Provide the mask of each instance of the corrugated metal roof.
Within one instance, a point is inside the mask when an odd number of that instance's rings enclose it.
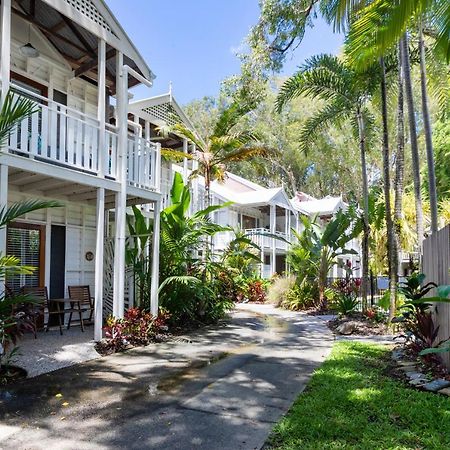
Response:
[[[35,0],[34,9],[32,0],[18,0],[12,12],[40,29],[52,45],[68,62],[74,70],[90,60],[95,60],[98,53],[98,37],[58,11],[44,1],[40,0]],[[74,0],[60,0],[71,6],[77,5],[80,12],[82,7],[88,8],[87,17],[95,21],[98,26],[103,28],[117,38],[114,32],[100,16],[92,0],[79,0],[72,5]],[[113,86],[116,74],[115,56],[107,61],[106,65],[110,80],[109,84]],[[124,55],[124,63],[142,74],[141,68],[146,69],[154,79],[154,76],[145,64],[140,66],[127,55]],[[90,77],[96,82],[96,76],[93,68],[90,72],[92,76],[87,72],[82,75]],[[130,76],[129,81],[129,87],[140,83]],[[113,48],[107,44],[107,51]],[[129,40],[130,47],[135,48]]]

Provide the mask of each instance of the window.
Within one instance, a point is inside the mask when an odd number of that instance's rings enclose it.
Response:
[[[10,289],[17,293],[23,286],[44,286],[44,256],[45,254],[43,226],[39,225],[20,223],[12,223],[7,230],[7,254],[19,258],[21,265],[29,266],[35,268],[34,272],[30,275],[11,275],[7,277],[6,283]]]

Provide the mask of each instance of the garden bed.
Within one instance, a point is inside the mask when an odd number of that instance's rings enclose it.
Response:
[[[359,449],[441,449],[450,448],[450,403],[448,398],[425,392],[411,390],[402,381],[391,378],[392,362],[389,349],[374,345],[350,342],[340,342],[335,345],[332,355],[315,373],[305,392],[301,394],[289,412],[275,427],[265,449]]]
[[[328,326],[335,334],[346,335],[358,335],[362,336],[385,335],[389,335],[393,333],[384,322],[379,322],[369,319],[361,313],[354,313],[347,316],[340,316],[328,322]]]

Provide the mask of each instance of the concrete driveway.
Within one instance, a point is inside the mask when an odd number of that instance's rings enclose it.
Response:
[[[326,318],[279,310],[267,305],[239,305],[229,321],[172,342],[156,344],[77,365],[33,378],[3,389],[0,394],[0,449],[7,449],[195,449],[259,449],[263,445],[273,426],[287,410],[306,384],[312,373],[329,354],[333,339],[326,325]]]

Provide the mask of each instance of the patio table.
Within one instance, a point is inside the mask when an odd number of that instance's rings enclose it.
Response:
[[[70,329],[71,322],[73,313],[78,313],[80,320],[80,326],[83,333],[84,331],[84,324],[82,314],[87,310],[81,307],[81,301],[71,298],[59,298],[55,299],[48,299],[50,307],[53,303],[56,307],[56,310],[52,311],[49,306],[49,313],[57,315],[61,335],[62,331],[61,314],[64,322],[64,316],[67,312],[70,314],[69,319],[67,326],[67,329]],[[70,303],[70,308],[65,308],[65,303]],[[48,324],[47,326],[47,332],[48,330]]]

